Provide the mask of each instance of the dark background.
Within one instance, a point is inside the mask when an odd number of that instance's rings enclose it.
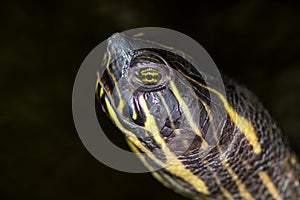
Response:
[[[74,1],[29,1],[12,1],[0,3],[0,78],[1,96],[0,107],[1,111],[0,120],[1,127],[0,152],[0,199],[95,199],[183,199],[182,197],[166,189],[148,174],[129,174],[117,171],[105,166],[92,157],[82,144],[74,127],[71,108],[73,82],[81,63],[87,54],[97,45],[115,32],[145,26],[154,26],[170,28],[188,35],[200,43],[209,53],[221,71],[243,83],[261,99],[277,120],[288,136],[294,149],[300,156],[300,49],[300,30],[299,26],[300,16],[300,4],[289,1],[249,1],[226,3],[202,1],[198,4],[186,1],[102,1],[90,0],[78,2]]]

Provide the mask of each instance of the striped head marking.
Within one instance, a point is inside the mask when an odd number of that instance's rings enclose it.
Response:
[[[170,148],[170,150],[176,150],[178,154],[186,152],[186,151],[192,143],[195,148],[200,148],[207,149],[208,145],[204,138],[205,134],[201,128],[200,121],[201,121],[199,113],[205,114],[203,107],[199,98],[209,96],[208,91],[204,88],[200,88],[196,89],[193,85],[185,76],[193,76],[199,81],[203,81],[202,77],[193,66],[183,57],[171,52],[160,49],[148,48],[131,50],[132,46],[127,42],[128,47],[122,47],[127,52],[119,52],[118,57],[112,57],[117,53],[113,51],[117,44],[108,47],[108,52],[110,59],[105,70],[98,78],[98,92],[101,103],[104,109],[115,125],[124,133],[127,138],[131,139],[136,146],[144,146],[148,151],[152,152],[156,149]]]
[[[102,74],[98,74],[97,91],[97,95],[104,110],[114,124],[116,125],[129,141],[131,148],[143,153],[146,153],[151,162],[147,161],[147,166],[154,168],[164,167],[169,172],[182,181],[189,182],[196,187],[198,192],[207,194],[208,192],[204,182],[187,170],[179,156],[189,156],[193,154],[197,151],[205,152],[208,148],[208,144],[205,138],[207,122],[207,113],[201,101],[208,103],[209,95],[208,90],[202,87],[196,87],[194,83],[185,77],[188,76],[196,80],[205,84],[200,74],[193,65],[182,56],[166,50],[151,48],[136,49],[132,50],[130,44],[126,42],[127,47],[121,47],[127,51],[123,52],[118,50],[120,54],[115,58],[116,52],[114,52],[115,44],[112,47],[108,46],[108,63]]]

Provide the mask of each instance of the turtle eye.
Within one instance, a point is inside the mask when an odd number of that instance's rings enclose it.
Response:
[[[135,71],[135,74],[134,79],[139,82],[145,85],[149,85],[149,86],[158,84],[161,80],[162,79],[162,75],[161,75],[160,71],[152,67],[147,67],[139,70]]]
[[[134,88],[144,92],[156,91],[162,89],[166,86],[167,82],[171,77],[170,67],[168,65],[162,58],[154,54],[143,54],[138,56],[133,59],[130,65],[130,69],[128,79],[129,77],[129,81]]]

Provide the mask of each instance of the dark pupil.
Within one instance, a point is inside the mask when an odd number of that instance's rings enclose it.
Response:
[[[146,76],[148,80],[151,80],[152,79],[152,75],[151,74],[147,74],[147,76]]]

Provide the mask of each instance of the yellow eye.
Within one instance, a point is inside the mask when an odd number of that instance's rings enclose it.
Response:
[[[130,85],[134,90],[138,90],[144,92],[148,92],[161,90],[161,89],[165,88],[168,83],[168,81],[172,79],[172,72],[167,62],[162,58],[155,54],[144,52],[143,54],[135,57],[131,60],[130,67],[125,77]]]
[[[135,80],[143,84],[148,85],[155,85],[159,83],[161,81],[162,77],[162,76],[158,70],[150,67],[146,67],[148,68],[143,68],[136,72]]]

